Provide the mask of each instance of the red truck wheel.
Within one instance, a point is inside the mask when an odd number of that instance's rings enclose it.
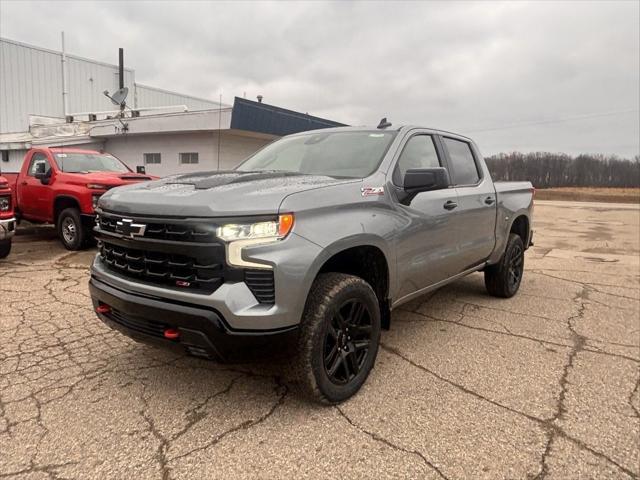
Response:
[[[87,235],[81,220],[80,213],[77,208],[67,208],[60,213],[57,223],[57,232],[60,239],[65,248],[73,251],[82,249],[84,247]]]

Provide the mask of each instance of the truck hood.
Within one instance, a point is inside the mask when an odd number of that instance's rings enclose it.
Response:
[[[117,186],[126,184],[130,182],[148,181],[158,177],[156,177],[130,172],[125,173],[115,172],[92,172],[84,174],[82,173],[71,173],[63,172],[59,174],[64,176],[65,182],[82,185],[89,183],[103,184],[110,186]]]
[[[222,171],[220,172],[206,172],[168,177],[155,181],[121,187],[111,190],[101,197],[99,207],[105,210],[119,213],[135,215],[188,217],[216,217],[273,214],[278,213],[278,209],[284,198],[290,194],[342,183],[353,182],[355,179],[338,179],[325,176],[296,174],[288,172],[272,171],[254,172]]]

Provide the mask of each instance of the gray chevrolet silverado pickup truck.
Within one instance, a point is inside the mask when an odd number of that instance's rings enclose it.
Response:
[[[232,171],[186,174],[113,189],[100,198],[95,232],[100,248],[91,269],[90,290],[95,311],[103,322],[137,340],[176,348],[199,357],[229,359],[239,352],[284,343],[295,344],[295,369],[302,390],[317,401],[331,404],[345,400],[359,390],[375,363],[381,329],[390,327],[392,309],[472,272],[483,271],[488,294],[507,298],[517,293],[524,272],[524,252],[532,242],[533,186],[528,182],[494,182],[473,140],[450,132],[410,126],[398,128],[335,128],[289,135],[265,147]]]

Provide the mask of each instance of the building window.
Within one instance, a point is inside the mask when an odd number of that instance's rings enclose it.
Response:
[[[9,151],[7,150],[2,150],[1,153],[2,162],[4,162],[8,163],[9,161]]]
[[[159,153],[144,153],[143,155],[144,159],[144,163],[145,165],[154,164],[160,164],[161,162],[161,154]]]
[[[185,153],[180,153],[179,156],[180,164],[198,164],[199,162],[199,154],[196,152],[189,152]]]

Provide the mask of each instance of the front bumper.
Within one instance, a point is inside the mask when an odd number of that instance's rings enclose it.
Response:
[[[184,304],[189,304],[218,312],[232,330],[243,331],[274,330],[298,325],[303,313],[308,292],[314,279],[317,269],[313,263],[322,260],[320,247],[293,233],[285,240],[269,244],[259,245],[247,250],[244,257],[248,260],[261,262],[274,266],[275,304],[263,304],[258,301],[245,282],[239,281],[225,282],[210,294],[198,293],[185,289],[168,288],[164,285],[148,283],[122,274],[111,269],[97,255],[91,268],[92,277],[115,288],[145,296],[150,296]]]
[[[103,311],[96,314],[104,323],[137,341],[181,351],[195,356],[226,361],[245,358],[249,354],[283,351],[297,338],[297,327],[292,327],[268,331],[235,331],[230,328],[220,313],[210,308],[139,294],[113,287],[92,276],[89,283],[89,287],[94,309]],[[170,339],[165,337],[167,329],[176,330],[180,333],[177,338]]]
[[[9,219],[4,219],[0,220],[0,240],[7,240],[11,238],[15,234],[16,226],[16,221],[14,217]]]

